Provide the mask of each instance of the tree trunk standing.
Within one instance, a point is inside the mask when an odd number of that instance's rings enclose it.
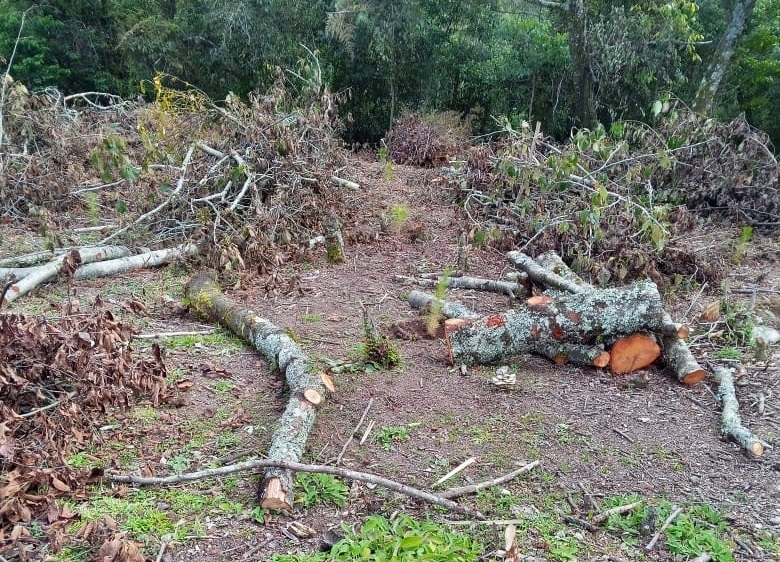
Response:
[[[573,65],[575,93],[576,98],[575,105],[576,114],[581,127],[593,128],[597,122],[595,103],[594,82],[590,64],[590,55],[588,51],[588,18],[584,0],[569,0],[568,12],[571,23],[569,31],[569,47]]]
[[[734,53],[737,41],[743,33],[755,8],[756,0],[736,0],[731,12],[726,29],[721,37],[715,52],[706,70],[698,88],[693,105],[695,111],[704,115],[711,115],[715,102],[715,97],[722,81],[728,69],[730,61]]]

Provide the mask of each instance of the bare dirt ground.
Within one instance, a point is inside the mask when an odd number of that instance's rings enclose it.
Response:
[[[748,459],[736,444],[720,439],[716,385],[709,380],[693,388],[683,387],[661,365],[650,368],[647,388],[625,388],[607,372],[553,365],[541,357],[511,357],[507,363],[517,374],[516,389],[499,391],[490,382],[496,367],[470,369],[465,375],[447,365],[442,341],[435,339],[396,340],[403,358],[402,367],[389,371],[333,373],[337,390],[319,411],[305,462],[332,463],[373,397],[367,421],[374,421],[372,434],[360,445],[360,433],[347,449],[341,466],[374,473],[425,489],[468,456],[479,459],[450,484],[475,482],[500,475],[528,461],[540,460],[540,466],[489,495],[460,499],[499,519],[566,505],[567,495],[579,503],[586,488],[598,503],[609,497],[637,494],[650,500],[666,499],[677,505],[706,503],[725,512],[733,535],[735,560],[779,560],[765,539],[780,534],[780,451],[770,447],[760,459]],[[328,359],[345,367],[363,335],[362,316],[365,305],[378,328],[418,315],[402,299],[407,288],[394,281],[392,276],[441,271],[456,264],[458,234],[471,228],[467,218],[432,181],[432,171],[396,166],[394,179],[386,180],[381,164],[355,158],[343,175],[359,182],[363,188],[349,197],[356,221],[346,227],[347,262],[329,266],[322,252],[279,273],[289,281],[290,291],[265,292],[265,279],[246,273],[226,294],[294,334],[306,352],[326,368]],[[111,433],[125,444],[106,453],[109,469],[170,473],[171,459],[185,457],[186,470],[196,470],[218,459],[223,464],[266,451],[275,422],[287,402],[281,380],[253,350],[232,345],[167,348],[166,361],[182,392],[176,401],[145,418],[138,410],[115,416],[114,429],[102,432],[105,442]],[[354,482],[345,508],[318,507],[289,514],[268,513],[262,526],[253,515],[257,478],[242,473],[228,484],[225,478],[178,487],[206,497],[224,494],[244,509],[204,515],[202,534],[169,544],[159,559],[159,542],[144,545],[147,558],[170,561],[263,560],[275,553],[316,551],[323,531],[345,524],[358,525],[368,514],[398,511],[449,521],[457,517],[400,496]],[[744,424],[770,445],[780,438],[780,371],[777,347],[766,359],[746,361],[746,373],[737,389]],[[137,291],[154,301],[142,323],[144,333],[204,329],[202,324],[172,304],[183,281],[166,270],[129,273],[119,294],[107,295],[118,302]],[[742,266],[733,269],[729,283],[733,289],[756,284],[771,292],[758,294],[757,308],[776,311],[780,282],[780,239],[757,238]],[[580,542],[579,560],[642,559],[620,536],[603,531],[589,533],[573,526],[567,532]],[[722,297],[720,287],[708,292],[676,295],[670,305],[678,321],[690,322],[696,335],[707,329],[695,322],[703,308]],[[509,268],[502,252],[487,246],[474,246],[469,255],[471,274],[500,279]],[[453,289],[447,294],[484,313],[507,308],[505,297]],[[713,227],[694,243],[724,245],[723,263],[728,261],[724,229]],[[109,290],[115,279],[79,283],[78,289],[84,297]],[[502,529],[474,528],[490,549],[502,548]],[[319,532],[313,539],[297,539],[285,530],[296,519]],[[407,206],[411,214],[403,224],[382,228],[394,205]],[[378,437],[385,428],[403,428],[407,438],[383,443]],[[661,542],[644,560],[675,560]],[[540,541],[524,554],[545,557],[547,548]],[[177,520],[176,506],[161,502],[154,506]],[[709,351],[704,338],[692,349],[701,360]],[[198,424],[212,423],[208,439],[199,434]],[[230,432],[236,439],[221,444],[218,436]],[[123,460],[128,450],[137,453],[132,461]]]

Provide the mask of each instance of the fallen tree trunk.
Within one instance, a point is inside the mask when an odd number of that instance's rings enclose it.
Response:
[[[147,252],[140,254],[101,261],[79,266],[75,271],[73,276],[77,279],[84,279],[108,276],[127,271],[160,266],[189,256],[193,256],[199,254],[199,247],[194,244],[185,244],[177,247]]]
[[[283,330],[254,312],[233,302],[223,295],[212,273],[204,272],[192,278],[185,288],[185,295],[192,309],[199,315],[226,327],[254,346],[272,365],[278,366],[279,371],[284,374],[290,393],[288,404],[280,419],[278,429],[273,433],[268,460],[298,462],[304,453],[307,439],[315,419],[317,406],[323,401],[326,391],[331,384],[329,380],[313,371],[311,360]],[[293,506],[294,473],[290,470],[281,468],[269,468],[259,488],[262,508],[291,510]]]
[[[35,267],[0,267],[0,278],[4,279],[8,279],[19,280],[24,278],[36,271],[39,268]]]
[[[718,398],[722,405],[722,413],[721,430],[722,434],[730,437],[743,447],[745,451],[756,457],[763,455],[764,449],[763,443],[746,428],[742,424],[739,412],[739,403],[736,397],[732,373],[730,369],[716,366],[713,370],[719,385]]]
[[[477,319],[452,330],[445,330],[452,361],[470,364],[483,364],[495,362],[506,356],[534,352],[541,346],[545,347],[561,343],[592,346],[606,339],[613,339],[640,331],[654,331],[662,325],[662,310],[661,299],[656,286],[651,282],[645,281],[627,287],[606,289],[579,294],[563,293],[554,296],[540,295],[527,300],[523,308]]]
[[[1,304],[6,305],[31,291],[39,285],[60,273],[67,258],[71,259],[73,267],[87,263],[125,256],[130,253],[128,249],[122,246],[101,246],[73,249],[68,252],[55,257],[9,287]]]

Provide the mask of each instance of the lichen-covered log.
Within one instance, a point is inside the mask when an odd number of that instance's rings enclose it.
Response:
[[[324,234],[327,261],[334,264],[343,262],[346,258],[344,241],[341,228],[341,223],[333,210],[327,215],[325,234]]]
[[[663,356],[667,363],[675,373],[679,381],[687,385],[692,386],[700,382],[705,379],[708,373],[697,361],[684,341],[680,339],[675,335],[667,335],[662,338],[663,350]]]
[[[739,409],[739,403],[736,397],[732,373],[730,369],[715,366],[714,372],[719,384],[718,398],[722,405],[721,432],[733,439],[752,455],[757,457],[762,455],[764,451],[764,445],[753,433],[742,425]]]
[[[577,277],[568,267],[565,268],[571,275],[564,271],[565,277],[555,273],[536,262],[530,256],[518,251],[512,251],[507,253],[507,258],[519,269],[527,274],[530,279],[540,285],[559,290],[575,294],[589,292],[594,288],[588,285]],[[562,260],[558,263],[563,264]]]
[[[595,290],[596,288],[585,281],[570,268],[556,252],[552,251],[548,251],[536,257],[535,261],[538,265],[552,273],[569,282],[567,290],[570,291],[575,288],[577,293]]]
[[[605,367],[609,364],[611,355],[602,346],[596,345],[591,346],[566,343],[565,342],[548,344],[537,342],[534,347],[535,352],[548,358],[556,364],[572,364],[582,366],[589,366],[601,368]]]
[[[582,345],[595,345],[605,340],[614,339],[640,331],[654,331],[660,328],[662,321],[662,308],[661,299],[656,286],[649,280],[625,287],[597,290],[581,294],[563,293],[553,296],[541,295],[528,299],[523,307],[500,314],[480,318],[453,329],[446,334],[453,361],[469,364],[485,364],[495,362],[509,356],[536,351],[536,346],[563,343]]]
[[[193,310],[199,315],[226,327],[254,346],[267,360],[284,374],[290,393],[288,404],[280,419],[278,428],[273,435],[268,455],[270,459],[298,462],[303,455],[309,434],[315,420],[316,408],[325,395],[328,381],[312,370],[312,361],[283,330],[246,307],[235,303],[223,295],[213,273],[203,272],[190,280],[185,289],[185,294]],[[260,487],[261,506],[265,508],[292,510],[293,504],[294,474],[288,470],[272,468],[267,471]]]

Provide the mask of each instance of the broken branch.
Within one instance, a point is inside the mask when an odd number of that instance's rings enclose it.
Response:
[[[536,460],[521,467],[503,476],[490,480],[471,485],[449,489],[439,494],[440,497],[449,499],[459,497],[463,495],[474,493],[482,489],[503,484],[530,470],[539,465],[540,461]]]
[[[755,457],[761,456],[764,451],[764,446],[761,440],[754,436],[752,432],[743,426],[739,412],[739,403],[736,397],[732,373],[731,369],[720,367],[714,367],[713,371],[719,383],[718,399],[722,404],[722,411],[721,432],[730,437],[739,444],[749,453]]]
[[[231,465],[194,472],[162,477],[143,477],[131,475],[108,475],[112,482],[132,484],[143,486],[154,485],[168,485],[228,475],[233,473],[252,470],[258,468],[273,468],[296,472],[323,473],[377,485],[410,497],[449,509],[455,512],[483,519],[482,514],[471,508],[464,506],[444,497],[439,496],[372,474],[354,471],[349,469],[320,465],[312,465],[276,459],[262,459],[256,458]]]

